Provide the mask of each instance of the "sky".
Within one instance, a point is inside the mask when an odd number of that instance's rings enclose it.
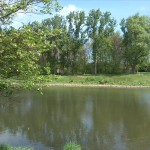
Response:
[[[88,15],[88,12],[92,9],[99,9],[103,12],[109,11],[110,13],[111,11],[111,17],[117,20],[117,29],[118,31],[120,27],[119,25],[122,18],[126,18],[135,14],[135,13],[139,13],[141,15],[146,15],[150,17],[150,0],[58,0],[59,4],[64,8],[58,13],[64,16],[66,16],[69,12],[74,11],[79,11],[84,10]],[[13,24],[12,25],[17,28],[20,26],[29,22],[37,21],[41,22],[43,19],[48,18],[53,16],[47,15],[40,15],[30,14],[18,13]]]

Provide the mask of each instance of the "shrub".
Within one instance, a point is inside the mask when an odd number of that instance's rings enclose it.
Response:
[[[86,77],[85,81],[90,82],[95,81],[95,78],[93,77]]]
[[[81,150],[81,149],[80,145],[78,145],[72,142],[69,143],[65,145],[63,150]]]
[[[106,79],[101,79],[103,80],[99,80],[99,84],[106,84],[110,82]]]

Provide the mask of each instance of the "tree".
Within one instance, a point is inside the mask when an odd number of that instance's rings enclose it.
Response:
[[[125,51],[124,56],[128,64],[130,65],[132,73],[135,73],[136,70],[138,65],[141,64],[150,53],[150,47],[149,49],[150,43],[150,18],[146,16],[141,16],[138,14],[133,15],[135,16],[131,16],[126,19],[127,20],[123,19],[121,22],[121,28],[123,32],[124,39]]]
[[[0,51],[0,67],[1,65],[0,72],[0,94],[7,92],[8,90],[12,85],[7,83],[8,82],[3,82],[3,77],[7,78],[16,75],[24,76],[28,77],[32,74],[34,74],[38,67],[38,62],[37,64],[39,54],[41,50],[45,50],[49,44],[46,40],[44,34],[44,32],[39,32],[37,33],[34,31],[28,26],[27,27],[23,27],[18,30],[12,28],[10,29],[5,29],[4,27],[0,29],[0,36],[2,37]],[[2,26],[11,23],[16,15],[16,13],[22,11],[22,13],[50,13],[53,8],[59,8],[59,6],[56,0],[48,1],[50,0],[8,0],[6,1],[1,1],[0,4],[0,25]],[[36,9],[38,10],[34,9],[36,11],[34,11],[30,9],[35,7],[35,6],[40,8]]]
[[[0,61],[1,68],[0,69],[1,74],[0,75],[4,77],[21,76],[23,77],[33,75],[39,74],[38,71],[39,70],[38,65],[38,61],[39,57],[43,51],[47,48],[47,44],[49,47],[49,43],[47,43],[44,36],[44,31],[43,33],[40,29],[40,32],[35,31],[29,26],[25,26],[19,29],[19,30],[12,28],[8,30],[4,30],[2,33],[2,41],[0,53],[1,60]]]
[[[86,40],[84,28],[85,24],[85,12],[83,11],[79,11],[81,12],[71,12],[66,18],[68,22],[69,26],[68,32],[70,35],[70,39],[72,43],[71,46],[72,55],[71,62],[72,74],[76,73],[77,71],[78,66],[76,65],[79,63],[77,63],[79,56],[80,58],[79,54],[81,51],[82,49],[83,51],[85,50],[81,47],[83,47],[87,40]]]
[[[21,11],[23,13],[51,13],[52,9],[55,8],[55,10],[59,9],[60,7],[57,1],[58,0],[5,0],[7,1],[3,0],[0,3],[0,25],[2,25],[9,24],[12,20],[16,14],[17,12]],[[36,6],[39,9],[35,9]]]
[[[114,30],[114,29],[116,22],[114,19],[111,19],[111,13],[109,12],[102,13],[99,9],[97,10],[91,10],[88,15],[86,24],[87,26],[87,32],[88,36],[92,41],[92,52],[94,64],[94,73],[97,74],[97,66],[99,54],[99,50],[102,50],[104,45],[104,38],[105,40],[107,36],[108,37],[113,34]]]
[[[112,47],[110,53],[110,63],[111,71],[109,72],[114,73],[116,73],[121,71],[120,68],[121,70],[121,66],[123,66],[123,62],[124,60],[123,55],[124,51],[123,42],[123,37],[119,34],[121,33],[117,32],[113,34],[110,38]]]
[[[66,27],[66,21],[62,16],[56,15],[54,17],[46,19],[42,21],[42,25],[43,29],[45,26],[47,29],[46,38],[47,36],[47,42],[48,40],[51,44],[51,48],[50,46],[49,49],[43,53],[47,60],[51,66],[52,73],[54,73],[55,74],[57,70],[64,70],[65,65],[66,61],[65,57],[64,48],[66,44],[66,39],[68,39],[69,38],[67,34]]]
[[[64,30],[66,29],[66,20],[64,19],[65,18],[59,15],[55,15],[54,17],[45,19],[42,21],[42,25],[45,26],[51,31],[55,29],[59,29]]]

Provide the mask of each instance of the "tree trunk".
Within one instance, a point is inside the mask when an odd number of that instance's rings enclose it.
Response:
[[[94,73],[96,76],[97,72],[97,56],[95,46],[95,42],[93,45],[93,54],[94,66]]]
[[[94,64],[94,73],[96,76],[97,72],[97,63],[95,59]]]
[[[132,65],[131,68],[133,70],[131,70],[133,74],[136,72],[136,65]]]

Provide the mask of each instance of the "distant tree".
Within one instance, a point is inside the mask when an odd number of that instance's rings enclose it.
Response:
[[[43,54],[46,58],[47,62],[50,64],[52,73],[54,73],[55,74],[57,70],[59,70],[64,69],[66,58],[65,60],[65,55],[64,48],[66,44],[67,39],[69,38],[67,34],[66,27],[66,21],[62,16],[56,15],[54,17],[43,20],[41,24],[44,29],[46,26],[47,32],[45,35],[46,36],[46,40],[50,42],[51,46]]]
[[[88,15],[86,24],[87,26],[87,32],[88,36],[92,41],[92,51],[94,66],[94,73],[97,74],[97,67],[99,54],[104,48],[104,46],[107,46],[108,45],[104,43],[105,39],[107,42],[107,37],[108,37],[113,34],[116,21],[109,16],[111,16],[110,12],[108,12],[102,13],[99,9],[97,10],[91,10]],[[105,48],[106,49],[106,47]]]
[[[59,15],[56,15],[53,17],[45,19],[42,21],[42,25],[45,26],[51,31],[55,29],[59,29],[63,30],[64,29],[65,31],[66,27],[66,20],[64,19],[65,18]]]
[[[72,56],[71,61],[72,74],[76,73],[77,71],[78,65],[77,60],[78,62],[81,52],[82,49],[84,51],[83,47],[86,42],[85,32],[84,28],[85,24],[85,12],[83,11],[80,12],[71,12],[66,18],[69,25],[68,32],[70,36],[70,41],[72,44],[70,45],[71,47]],[[84,54],[83,52],[82,54]]]
[[[112,46],[110,53],[110,61],[111,71],[109,72],[113,73],[120,72],[122,67],[123,67],[124,58],[123,57],[124,52],[123,41],[123,37],[119,34],[121,33],[117,32],[113,34],[110,38]]]
[[[121,28],[123,32],[124,41],[125,51],[124,56],[128,64],[130,65],[132,73],[135,73],[138,65],[144,62],[147,56],[149,56],[150,52],[150,18],[146,16],[141,16],[138,14],[134,14],[136,15],[126,18],[128,19],[123,19],[121,22]]]

